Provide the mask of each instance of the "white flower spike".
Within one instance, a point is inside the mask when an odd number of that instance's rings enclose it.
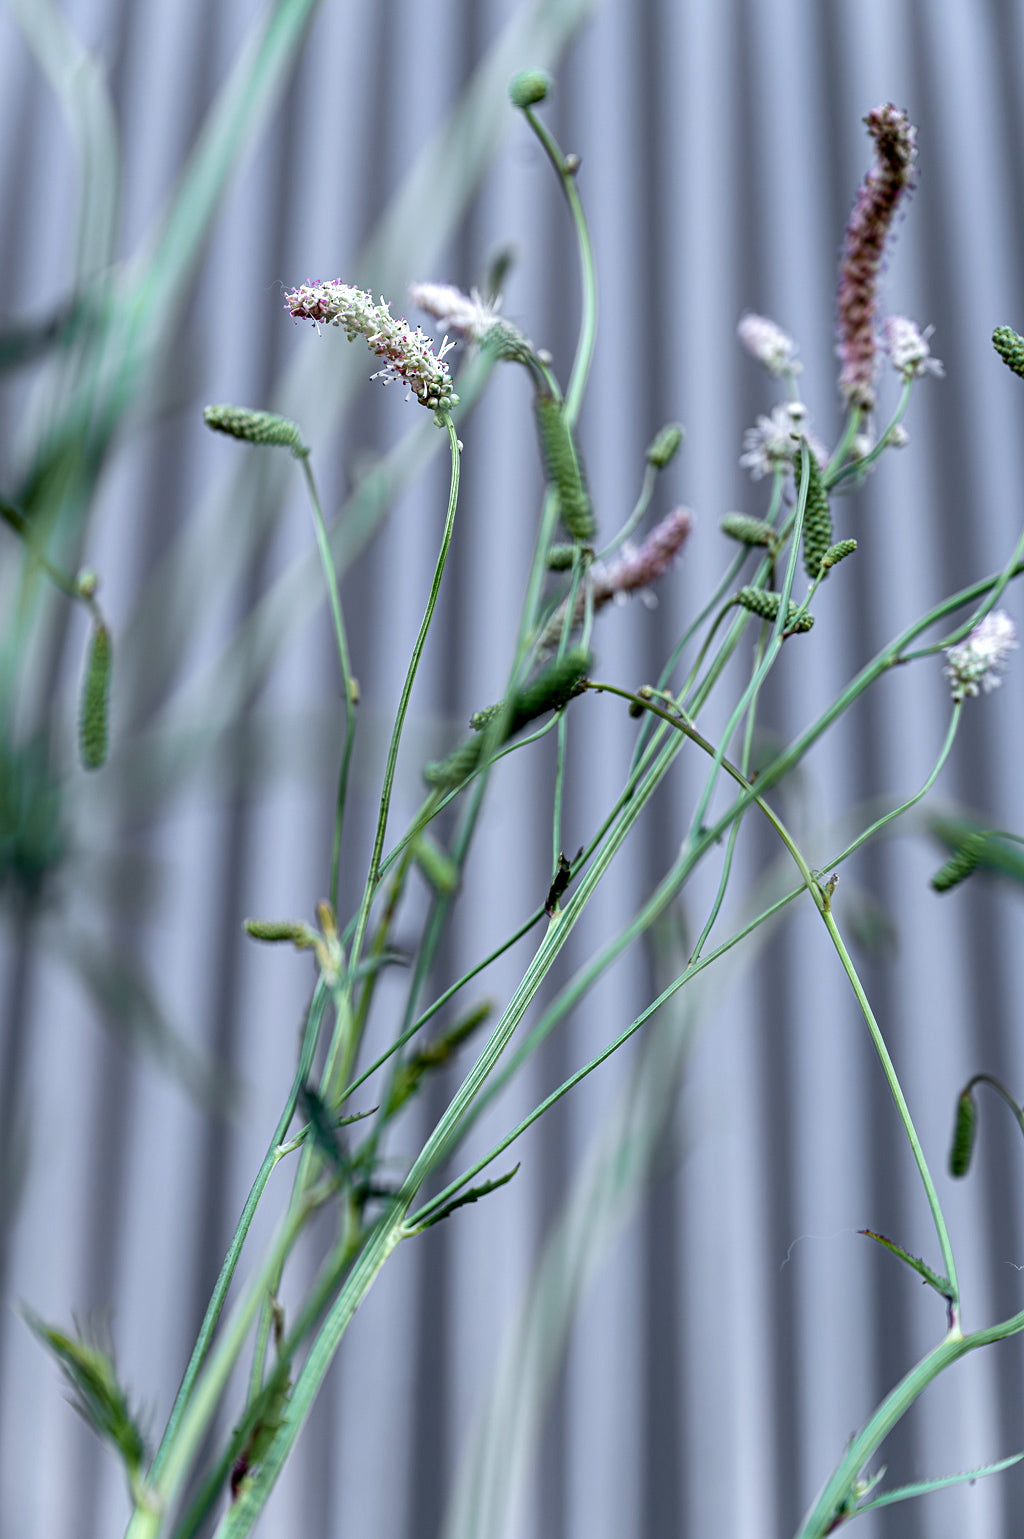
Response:
[[[358,335],[363,336],[371,350],[383,361],[383,365],[371,378],[381,378],[385,384],[400,379],[408,385],[411,393],[440,420],[457,402],[445,356],[454,344],[445,337],[435,355],[433,341],[418,326],[414,329],[402,318],[392,317],[387,300],[375,305],[371,293],[338,281],[329,281],[300,287],[285,294],[285,306],[295,318],[309,319],[315,323],[343,327],[350,342]]]

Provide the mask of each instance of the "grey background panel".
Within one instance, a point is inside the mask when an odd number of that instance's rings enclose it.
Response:
[[[327,510],[415,424],[415,406],[367,388],[368,355],[289,321],[282,291],[312,277],[360,278],[402,308],[410,278],[476,282],[501,244],[517,247],[504,309],[568,374],[580,300],[571,230],[540,151],[501,97],[516,49],[497,63],[481,128],[454,147],[460,166],[482,162],[462,210],[453,178],[415,171],[477,65],[530,10],[493,0],[432,6],[323,0],[276,111],[231,183],[158,364],[104,470],[79,551],[98,570],[119,651],[111,765],[88,782],[74,766],[74,719],[86,621],[55,602],[33,636],[17,731],[53,719],[75,851],[47,908],[29,918],[6,903],[0,954],[0,1103],[5,1184],[4,1315],[0,1331],[0,1533],[116,1534],[128,1511],[120,1475],[66,1405],[57,1378],[11,1306],[24,1299],[48,1319],[109,1318],[122,1375],[159,1429],[291,1071],[310,965],[247,942],[245,914],[310,914],[326,888],[340,723],[337,670],[300,477],[205,432],[200,407],[216,399],[291,410],[309,436]],[[712,976],[522,1139],[520,1174],[507,1190],[396,1254],[355,1322],[259,1531],[407,1536],[787,1535],[877,1399],[942,1332],[941,1306],[855,1231],[868,1225],[935,1260],[928,1212],[867,1034],[822,929],[808,908],[722,980]],[[836,438],[835,279],[844,223],[870,155],[863,114],[892,99],[919,125],[920,178],[887,263],[884,306],[930,325],[947,377],[920,383],[907,419],[911,443],[834,511],[861,547],[820,598],[813,637],[787,648],[763,698],[764,730],[794,736],[889,638],[942,595],[1003,563],[1020,531],[1024,397],[989,345],[992,326],[1022,320],[1024,185],[1020,7],[953,0],[732,0],[637,4],[603,0],[557,62],[548,118],[580,167],[600,282],[600,336],[579,432],[602,529],[614,530],[636,497],[645,445],[667,419],[686,423],[687,444],[659,487],[654,514],[685,501],[698,525],[652,611],[635,602],[600,621],[600,672],[627,685],[649,678],[725,567],[719,516],[766,503],[738,465],[743,430],[774,403],[771,385],[734,340],[744,310],[770,314],[799,340],[813,428]],[[938,849],[918,834],[884,840],[844,866],[835,904],[845,925],[868,894],[895,919],[898,948],[864,963],[865,978],[948,1207],[971,1327],[1019,1307],[1024,1246],[1017,1130],[984,1104],[976,1172],[955,1187],[943,1167],[957,1089],[981,1067],[1022,1090],[1020,910],[1013,887],[983,880],[940,900],[928,888]],[[398,831],[419,803],[419,766],[454,741],[468,712],[501,692],[543,491],[525,379],[500,374],[465,425],[462,493],[451,567],[412,703],[390,825]],[[132,263],[257,12],[251,5],[76,0],[62,15],[107,74],[124,159],[115,256]],[[341,891],[346,914],[358,901],[388,728],[435,557],[448,487],[442,437],[341,586],[363,700]],[[68,294],[79,182],[67,127],[10,10],[0,20],[0,275],[7,321],[43,317]],[[912,792],[933,765],[949,715],[938,658],[886,677],[814,751],[779,806],[822,860],[849,810]],[[548,741],[501,772],[435,980],[440,988],[522,920],[548,883],[552,758]],[[958,1366],[895,1432],[885,1450],[892,1483],[974,1466],[1024,1446],[1020,1345],[1011,1341]],[[142,968],[180,1036],[229,1066],[245,1088],[233,1119],[212,1118],[150,1054],[109,1029],[64,953],[84,936]],[[659,988],[663,962],[641,947],[624,957],[475,1129],[460,1160],[482,1150],[634,1016]],[[994,826],[1019,827],[1022,673],[1012,662],[1002,691],[971,703],[934,804],[965,804]],[[703,774],[687,752],[555,971],[560,983],[644,900],[679,848]],[[617,706],[587,698],[573,711],[564,846],[586,840],[620,783],[632,744]],[[1021,1529],[1024,1477],[1014,1472],[862,1520],[865,1536],[1013,1535]],[[17,487],[53,374],[23,369],[1,385],[0,488]],[[766,832],[751,824],[739,840],[732,895],[783,866]],[[599,1173],[630,1086],[635,1173],[611,1196]],[[408,1158],[459,1082],[449,1077],[397,1128],[390,1152]],[[402,236],[366,244],[397,190],[420,201]],[[485,992],[507,998],[530,951],[521,947],[483,980]],[[687,891],[690,934],[701,925],[718,876],[709,869]],[[245,621],[295,615],[265,655]],[[20,552],[3,538],[0,595],[9,611]],[[571,1216],[538,1290],[533,1271],[568,1204]],[[381,1042],[403,991],[391,983],[381,992]],[[272,1231],[273,1201],[254,1227],[253,1255]],[[743,648],[729,675],[735,699],[751,655]],[[575,1297],[562,1359],[557,1310]],[[641,1153],[662,1117],[653,1172]],[[493,1427],[490,1463],[473,1463]]]

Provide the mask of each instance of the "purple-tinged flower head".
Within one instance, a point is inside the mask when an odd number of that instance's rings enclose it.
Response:
[[[765,367],[773,376],[778,377],[785,373],[797,374],[803,366],[795,359],[797,347],[793,339],[771,319],[754,313],[747,313],[741,318],[737,329],[739,340],[751,356]]]
[[[909,122],[906,112],[886,103],[869,113],[865,121],[875,146],[876,160],[861,187],[846,230],[838,293],[840,378],[840,391],[849,405],[866,410],[873,409],[876,348],[875,326],[878,282],[886,240],[898,207],[906,191],[912,188],[917,155],[916,130]]]
[[[435,355],[433,341],[418,326],[413,330],[404,318],[392,317],[387,300],[375,305],[370,293],[337,280],[298,287],[285,295],[285,306],[295,318],[310,320],[317,324],[342,326],[350,342],[361,334],[375,355],[384,360],[383,366],[370,377],[380,378],[387,384],[399,379],[408,385],[411,394],[440,418],[457,403],[448,366],[443,360],[452,345],[445,338]]]
[[[1017,648],[1016,629],[1010,615],[999,609],[987,615],[961,643],[946,649],[948,661],[944,672],[951,685],[954,701],[961,701],[966,697],[990,692],[1002,683],[999,673],[1004,668],[1009,651]]]
[[[684,507],[679,507],[662,519],[639,546],[624,545],[618,558],[608,564],[595,563],[591,570],[595,607],[600,607],[610,599],[648,588],[667,571],[690,533],[693,522],[692,514]]]
[[[622,602],[631,594],[639,592],[653,605],[654,598],[647,594],[652,585],[669,570],[693,528],[693,515],[686,507],[679,507],[661,519],[640,545],[625,544],[617,558],[608,562],[594,562],[588,573],[594,611],[602,608],[611,601]],[[539,644],[543,653],[558,646],[564,625],[567,599],[559,607],[545,628]],[[573,619],[573,629],[582,624],[586,610],[586,595],[581,591],[577,596]]]
[[[929,373],[942,377],[945,371],[942,362],[931,356],[928,339],[935,328],[929,325],[922,332],[914,322],[903,316],[894,315],[887,318],[884,328],[885,347],[894,368],[908,380]]]

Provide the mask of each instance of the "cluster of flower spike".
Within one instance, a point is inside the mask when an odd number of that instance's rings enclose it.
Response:
[[[310,320],[319,325],[335,325],[343,328],[349,341],[360,335],[384,365],[371,378],[382,378],[385,384],[401,379],[422,404],[436,413],[447,413],[457,402],[448,368],[443,359],[451,347],[446,337],[435,355],[433,341],[419,327],[411,328],[405,319],[392,317],[388,302],[382,298],[376,305],[370,293],[339,281],[328,281],[299,287],[286,294],[285,305],[293,317]]]

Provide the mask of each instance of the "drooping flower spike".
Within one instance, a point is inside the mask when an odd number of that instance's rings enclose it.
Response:
[[[349,341],[361,335],[383,364],[370,378],[381,378],[385,384],[399,379],[408,385],[410,393],[441,419],[458,402],[445,357],[453,345],[445,337],[435,355],[433,341],[417,326],[414,330],[404,318],[392,317],[388,301],[374,302],[370,293],[339,281],[329,281],[300,287],[285,294],[285,306],[295,318],[308,319],[319,325],[335,325],[343,328]]]

